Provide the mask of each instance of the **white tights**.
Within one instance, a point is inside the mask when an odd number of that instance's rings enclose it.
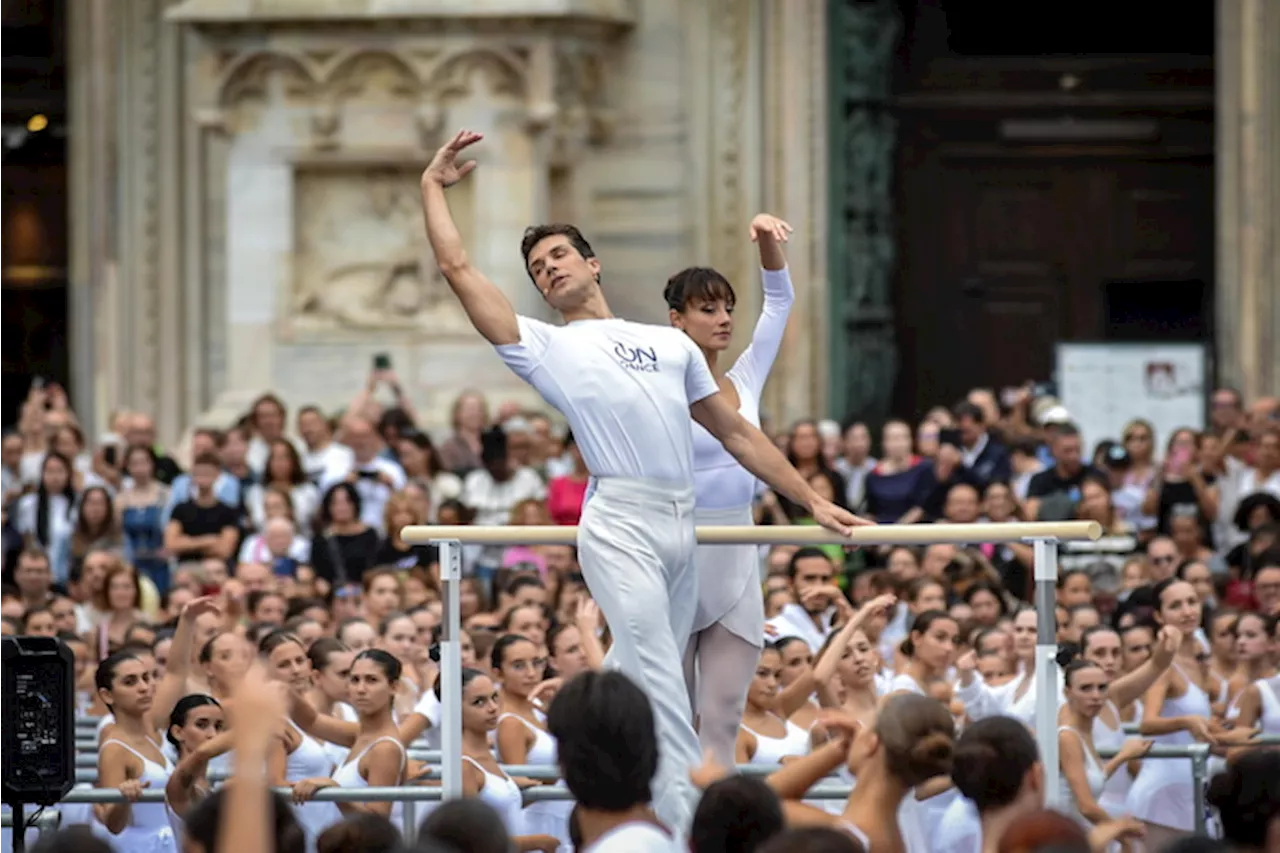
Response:
[[[760,647],[741,638],[717,622],[691,637],[684,659],[685,677],[698,729],[700,744],[704,752],[709,751],[718,763],[727,769],[735,766],[735,745],[749,687],[759,661]]]

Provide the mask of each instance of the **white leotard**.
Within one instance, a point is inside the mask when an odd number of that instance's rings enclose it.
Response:
[[[119,834],[104,834],[113,848],[121,853],[178,853],[178,842],[169,819],[169,811],[165,803],[133,803],[130,808],[130,822]],[[174,768],[166,756],[162,766],[121,741],[109,738],[101,745],[117,744],[142,761],[142,773],[138,780],[148,783],[148,790],[164,790]]]
[[[1261,704],[1261,712],[1257,724],[1262,735],[1280,735],[1280,674],[1267,679],[1261,679],[1254,682],[1260,696]]]
[[[538,801],[523,808],[523,833],[529,835],[549,835],[562,841],[560,850],[572,850],[569,833],[569,819],[573,806],[572,801]],[[506,713],[499,716],[499,724],[506,718],[516,719],[533,734],[534,740],[525,757],[524,764],[533,766],[558,767],[558,752],[556,740],[545,730],[516,714]]]
[[[1133,781],[1127,762],[1115,771],[1104,783],[1101,795],[1097,797],[1099,805],[1113,818],[1125,815],[1127,795]],[[1122,725],[1114,729],[1108,726],[1101,714],[1093,721],[1092,734],[1095,746],[1100,752],[1108,750],[1118,750],[1127,739]],[[1114,703],[1107,702],[1119,721],[1119,712]]]
[[[1106,779],[1104,769],[1080,733],[1070,726],[1059,726],[1058,733],[1068,731],[1079,740],[1084,754],[1084,769],[1089,790],[1095,801],[1099,801]],[[1062,803],[1062,811],[1087,827],[1092,825],[1080,812],[1078,803],[1065,776],[1060,769],[1059,774]]]
[[[522,794],[516,783],[507,774],[497,775],[488,772],[477,760],[465,755],[461,759],[470,763],[483,774],[484,782],[478,793],[478,797],[497,812],[502,819],[509,835],[514,836],[526,834],[524,827]]]
[[[782,758],[803,756],[809,753],[811,742],[809,733],[789,720],[784,720],[785,734],[781,737],[771,737],[754,730],[743,724],[741,729],[754,737],[756,741],[756,748],[749,763],[759,765],[780,765]]]
[[[344,788],[367,788],[371,786],[360,773],[359,765],[364,756],[377,744],[384,741],[394,743],[400,750],[401,754],[399,775],[395,784],[402,784],[404,780],[404,772],[407,761],[407,756],[402,745],[398,739],[390,736],[383,736],[372,741],[358,754],[348,753],[347,760],[335,769],[331,777],[338,786]],[[400,815],[403,807],[398,802],[392,804],[390,820],[398,826],[401,825]]]
[[[739,396],[739,413],[755,427],[760,423],[760,401],[763,389],[780,347],[794,297],[794,291],[788,269],[761,271],[763,290],[763,305],[749,344],[725,375],[732,383]],[[699,424],[693,423],[693,461],[696,505],[698,509],[719,510],[750,506],[755,496],[757,479],[732,457],[719,441]]]
[[[1194,814],[1193,777],[1189,761],[1159,760],[1145,760],[1137,777],[1130,789],[1127,800],[1128,810],[1136,818],[1162,826],[1187,832],[1194,831]],[[1187,691],[1180,697],[1166,697],[1159,715],[1165,718],[1197,716],[1207,719],[1211,716],[1211,704],[1208,694],[1175,663],[1172,667],[1181,674],[1187,685]],[[1184,746],[1194,742],[1193,736],[1184,730],[1152,737],[1154,743]]]
[[[291,719],[285,718],[298,734],[300,741],[296,749],[286,756],[285,782],[292,783],[311,778],[328,778],[333,771],[334,764],[325,745],[305,734]],[[295,813],[305,832],[309,850],[314,849],[315,840],[324,829],[343,818],[335,802],[313,802],[295,806]]]

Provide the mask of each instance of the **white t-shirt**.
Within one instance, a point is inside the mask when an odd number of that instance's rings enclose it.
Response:
[[[649,823],[634,822],[620,825],[599,838],[591,845],[585,849],[584,853],[687,853],[671,836]]]
[[[495,347],[505,363],[566,417],[589,470],[596,477],[648,478],[693,485],[690,405],[719,391],[701,352],[684,333],[673,328],[635,323],[620,319],[582,320],[559,326],[519,316],[520,342]]]
[[[384,533],[384,508],[391,495],[403,488],[407,481],[404,471],[398,463],[381,457],[375,457],[370,462],[362,464],[355,461],[353,456],[351,465],[330,471],[331,479],[321,486],[322,493],[337,483],[345,479],[353,469],[363,474],[353,484],[361,499],[361,520],[380,533]],[[391,482],[390,487],[375,476],[380,473],[385,474]]]
[[[332,442],[317,450],[305,448],[300,453],[301,463],[308,478],[319,487],[345,477],[354,463],[354,454],[350,448],[336,442]]]

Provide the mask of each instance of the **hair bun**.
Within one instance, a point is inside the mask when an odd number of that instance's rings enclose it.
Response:
[[[912,745],[908,760],[912,770],[913,780],[904,780],[916,785],[937,776],[950,774],[953,763],[955,747],[954,734],[949,732],[934,731],[922,737]]]

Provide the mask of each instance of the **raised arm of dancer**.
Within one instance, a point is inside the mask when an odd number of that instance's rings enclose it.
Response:
[[[718,392],[691,404],[691,413],[694,419],[722,443],[726,450],[745,468],[774,489],[808,510],[812,518],[822,526],[847,537],[856,526],[873,525],[874,521],[860,518],[818,495],[767,436],[743,417]]]
[[[758,399],[779,351],[795,295],[782,247],[792,230],[786,222],[767,214],[758,214],[750,224],[750,237],[759,247],[763,293],[762,309],[749,344],[729,371]]]
[[[278,743],[277,729],[287,707],[283,683],[270,681],[261,665],[253,665],[247,673],[236,694],[237,707],[241,709],[242,719],[232,729],[237,768],[235,784],[228,786],[227,799],[220,819],[219,840],[215,853],[239,853],[250,850],[272,850],[274,845],[268,776],[261,771],[273,746]]]
[[[1143,696],[1161,675],[1168,670],[1182,641],[1182,633],[1178,628],[1171,626],[1164,626],[1160,630],[1150,658],[1131,672],[1119,677],[1108,686],[1107,697],[1118,707],[1125,707]]]
[[[359,734],[359,727],[357,723],[340,720],[331,716],[319,713],[306,697],[291,694],[289,711],[292,718],[302,730],[314,737],[341,746],[352,747]]]
[[[232,731],[226,731],[205,742],[182,758],[167,782],[165,790],[166,801],[175,814],[183,816],[193,803],[195,791],[194,786],[196,781],[204,772],[210,760],[231,750],[234,744]]]
[[[833,707],[837,705],[827,693],[826,687],[834,675],[838,665],[854,634],[876,613],[890,610],[896,606],[896,596],[886,593],[866,603],[846,622],[814,664],[813,671],[813,679],[820,687],[820,699],[824,707]]]
[[[149,716],[158,728],[164,728],[175,706],[188,692],[188,678],[190,662],[194,656],[193,649],[195,622],[204,613],[220,613],[215,597],[207,596],[194,599],[183,606],[170,648],[170,653],[164,676],[158,685]]]
[[[598,670],[603,668],[605,651],[598,635],[600,624],[600,613],[598,605],[590,597],[581,596],[577,604],[574,622],[579,631],[581,645],[588,669]]]
[[[499,345],[518,343],[520,339],[518,320],[513,307],[501,290],[470,263],[461,238],[448,206],[445,193],[446,188],[458,182],[476,167],[475,160],[458,163],[458,156],[464,149],[482,140],[482,135],[463,130],[438,151],[422,175],[420,184],[427,235],[438,265],[476,330],[492,344]]]

